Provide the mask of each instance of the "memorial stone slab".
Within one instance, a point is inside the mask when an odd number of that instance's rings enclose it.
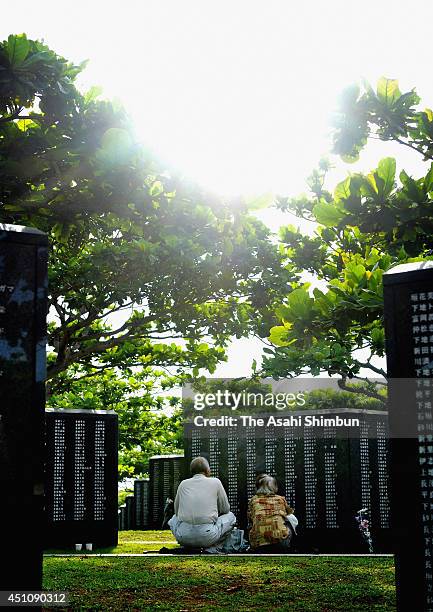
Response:
[[[394,536],[397,601],[397,607],[399,611],[416,610],[424,612],[433,612],[433,419],[432,408],[433,386],[433,261],[428,261],[396,266],[384,274],[384,312],[389,395],[389,417],[391,452],[391,518]]]
[[[127,529],[126,512],[126,504],[124,504],[120,506],[119,511],[119,530],[123,530],[122,531]]]
[[[164,516],[164,508],[168,497],[174,501],[178,486],[183,477],[184,471],[184,455],[160,455],[149,458],[149,469],[150,481],[149,492],[150,526],[157,529],[161,528]]]
[[[149,479],[138,479],[134,481],[135,519],[135,528],[138,530],[143,530],[149,528]]]
[[[46,523],[45,530],[45,546],[51,548],[71,546],[77,543],[93,543],[94,547],[117,546],[118,506],[117,499],[118,467],[117,463],[118,449],[118,422],[117,415],[114,411],[78,410],[46,410],[46,424],[45,508]]]
[[[135,503],[134,496],[130,495],[125,498],[126,512],[127,530],[136,530],[135,521]]]
[[[335,410],[294,411],[278,414],[279,418],[304,418],[308,415],[330,419],[337,416],[360,420],[359,428],[352,428],[350,437],[347,428],[328,427],[247,427],[241,436],[237,427],[220,427],[196,426],[192,423],[185,423],[185,466],[196,456],[205,456],[209,461],[212,474],[221,480],[226,490],[231,508],[237,517],[239,526],[245,529],[247,525],[248,500],[256,493],[255,480],[258,473],[267,473],[277,478],[281,495],[285,496],[299,520],[299,544],[304,550],[337,553],[356,553],[369,552],[360,534],[355,518],[356,512],[362,508],[368,508],[375,552],[391,552],[391,537],[389,527],[388,466],[387,413],[382,411],[346,410]]]
[[[0,224],[0,387],[1,391],[0,414],[0,483],[1,495],[0,514],[1,544],[4,551],[0,574],[0,590],[40,590],[42,577],[42,542],[41,538],[43,499],[43,428],[45,393],[47,286],[47,235],[31,228]],[[9,551],[20,551],[21,555],[9,555]]]

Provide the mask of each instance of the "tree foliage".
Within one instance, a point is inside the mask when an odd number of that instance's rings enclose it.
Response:
[[[418,153],[426,164],[425,174],[418,178],[411,177],[404,169],[397,176],[395,158],[384,158],[369,174],[351,173],[331,193],[324,186],[329,163],[323,160],[308,181],[312,195],[295,198],[278,198],[279,209],[293,211],[297,216],[318,223],[313,237],[302,234],[294,225],[280,229],[281,251],[296,272],[314,274],[322,283],[314,289],[307,283],[293,283],[293,289],[275,310],[280,323],[271,330],[270,339],[273,347],[265,349],[264,374],[277,376],[298,375],[306,372],[336,374],[342,377],[342,386],[346,387],[346,380],[358,377],[362,368],[367,368],[373,376],[386,376],[385,371],[374,363],[374,357],[384,357],[383,299],[382,274],[396,264],[432,258],[433,210],[433,112],[429,109],[420,110],[416,107],[420,100],[414,90],[401,94],[397,81],[381,78],[375,91],[366,83],[363,88],[353,86],[344,92],[340,108],[335,118],[334,151],[346,161],[355,161],[369,138],[393,141]],[[364,349],[365,359],[359,349]]]
[[[174,411],[178,400],[167,397],[167,388],[182,381],[186,372],[196,376],[201,368],[212,372],[225,355],[224,349],[230,338],[254,333],[265,337],[276,320],[272,308],[281,299],[293,274],[282,265],[282,259],[266,227],[251,214],[245,202],[230,203],[214,196],[162,166],[138,140],[127,114],[119,104],[102,99],[96,87],[82,94],[74,83],[86,64],[75,65],[57,54],[41,42],[30,40],[24,35],[12,35],[0,45],[0,222],[35,226],[49,235],[49,281],[48,370],[50,407],[112,409],[119,413],[120,435],[120,477],[146,473],[148,456],[180,449],[180,421],[177,413],[170,417],[163,409],[169,403]]]
[[[70,385],[69,371],[86,376],[98,370],[172,366],[178,370],[206,368],[211,372],[224,356],[223,349],[230,337],[256,333],[266,335],[273,322],[272,305],[278,302],[291,278],[268,234],[268,230],[249,213],[245,204],[234,207],[164,169],[138,142],[126,113],[118,105],[100,99],[96,88],[82,94],[73,83],[85,65],[74,66],[40,42],[28,40],[25,35],[11,36],[0,47],[0,221],[34,226],[50,234],[49,297],[50,308],[48,373],[53,393],[57,394]]]

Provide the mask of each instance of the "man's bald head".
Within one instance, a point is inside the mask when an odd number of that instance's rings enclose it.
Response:
[[[190,468],[191,473],[193,476],[197,474],[203,474],[210,477],[210,467],[208,461],[203,457],[196,457],[191,461]]]

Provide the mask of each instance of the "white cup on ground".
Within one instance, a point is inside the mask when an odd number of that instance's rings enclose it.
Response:
[[[85,546],[87,551],[92,551],[92,543],[86,543]]]
[[[75,550],[77,551],[81,551],[82,549],[82,544],[75,544]]]

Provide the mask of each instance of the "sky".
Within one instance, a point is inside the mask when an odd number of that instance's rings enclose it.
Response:
[[[295,196],[306,190],[305,178],[330,149],[330,122],[343,87],[365,78],[374,85],[379,77],[398,78],[402,92],[415,87],[426,106],[433,107],[433,84],[429,69],[433,6],[429,0],[408,2],[383,0],[310,2],[263,0],[212,1],[204,0],[126,0],[122,2],[77,0],[72,4],[63,0],[20,0],[19,11],[10,4],[1,11],[0,40],[24,31],[30,38],[42,39],[56,52],[74,62],[90,61],[79,81],[80,89],[101,85],[104,97],[120,99],[130,114],[140,140],[170,166],[223,197],[269,193]],[[389,143],[371,143],[357,164],[349,166],[334,157],[329,187],[345,177],[348,171],[369,170],[383,157],[395,154],[398,166],[417,176],[423,167],[411,151],[403,151]],[[256,341],[246,339],[234,342],[229,352],[229,361],[216,371],[218,376],[246,376],[253,358],[260,359],[261,348]],[[257,214],[273,231],[295,219],[271,208]]]

